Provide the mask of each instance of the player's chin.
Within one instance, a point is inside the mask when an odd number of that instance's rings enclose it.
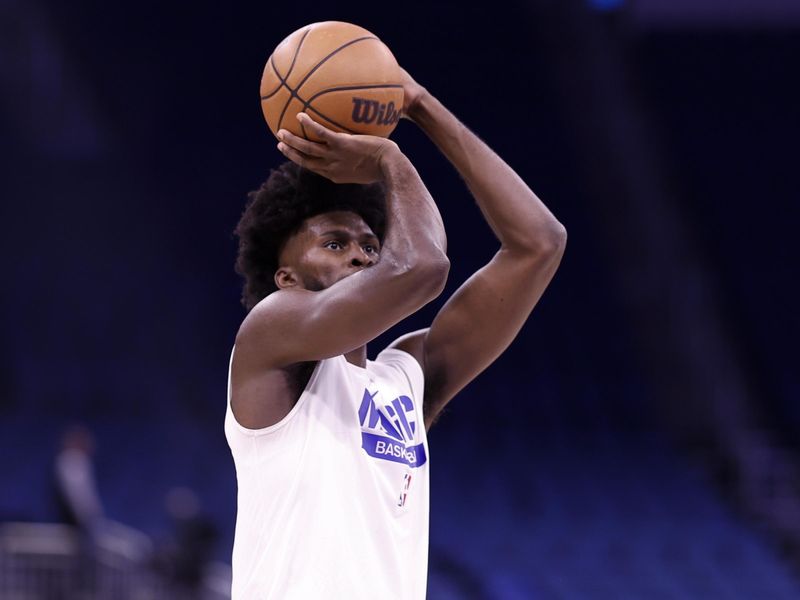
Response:
[[[341,274],[320,279],[321,278],[306,279],[305,284],[305,289],[316,292],[329,288],[352,274],[346,272]]]
[[[354,274],[356,272],[346,272],[341,274],[336,278],[334,283],[338,283],[338,282],[343,280]]]

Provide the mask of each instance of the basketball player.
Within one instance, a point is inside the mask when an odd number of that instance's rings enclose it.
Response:
[[[350,599],[382,598],[424,600],[426,593],[429,494],[429,457],[426,433],[448,402],[509,346],[552,278],[565,250],[566,231],[517,174],[426,90],[405,73],[403,115],[420,126],[460,173],[501,245],[496,254],[450,298],[428,328],[402,336],[372,360],[367,360],[367,343],[438,296],[445,285],[449,267],[444,226],[434,202],[410,161],[392,141],[378,137],[335,133],[305,114],[298,115],[304,129],[323,141],[314,143],[281,130],[278,148],[288,159],[251,198],[236,231],[241,240],[237,269],[246,278],[244,301],[249,311],[238,332],[231,359],[226,432],[238,472],[238,511],[233,554],[233,598]]]

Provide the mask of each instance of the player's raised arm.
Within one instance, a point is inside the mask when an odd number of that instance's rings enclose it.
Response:
[[[286,263],[303,264],[304,253],[315,252],[315,270],[312,274],[290,266],[280,266],[275,275],[278,290],[265,298],[250,312],[240,328],[236,341],[238,354],[240,348],[260,363],[260,368],[273,369],[301,362],[317,360],[346,353],[362,346],[437,296],[444,286],[449,265],[445,252],[446,238],[438,210],[413,166],[394,143],[382,138],[334,133],[301,114],[303,127],[313,131],[323,142],[312,142],[281,131],[279,149],[291,160],[338,183],[361,183],[384,182],[387,192],[387,222],[383,248],[377,249],[370,234],[346,223],[326,232],[324,220],[319,228],[293,237],[283,250],[283,254],[296,252],[295,259]],[[329,273],[319,265],[331,264]]]
[[[566,243],[566,230],[519,176],[481,140],[461,123],[435,98],[408,76],[406,82],[406,116],[418,124],[455,167],[468,186],[489,225],[500,242],[500,248],[491,261],[459,288],[438,314],[429,329],[400,339],[395,345],[413,353],[423,366],[426,378],[425,420],[428,427],[451,398],[498,357],[515,337],[552,278],[560,262]]]

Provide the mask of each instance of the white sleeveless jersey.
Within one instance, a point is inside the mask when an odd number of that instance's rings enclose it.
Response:
[[[225,432],[235,462],[238,484],[238,508],[232,562],[234,600],[273,599],[277,600],[362,599],[424,600],[426,594],[429,503],[429,461],[422,406],[424,380],[421,367],[412,356],[398,349],[386,349],[364,368],[350,364],[342,355],[319,362],[296,405],[281,422],[260,430],[246,429],[235,420],[230,407],[230,370]]]

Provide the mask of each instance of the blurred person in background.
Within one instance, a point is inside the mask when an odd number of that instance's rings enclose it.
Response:
[[[94,437],[84,425],[72,425],[63,434],[60,447],[54,462],[54,478],[55,498],[60,521],[88,533],[95,531],[103,520],[104,512],[96,481],[93,460],[95,449]]]
[[[95,474],[93,457],[95,452],[95,443],[93,435],[85,425],[75,424],[66,429],[62,436],[60,447],[55,457],[53,474],[54,494],[59,520],[64,523],[73,527],[77,533],[76,556],[76,568],[77,576],[75,582],[77,589],[69,592],[73,594],[81,593],[91,595],[95,587],[96,565],[96,549],[97,539],[104,521],[104,511],[98,490]]]

